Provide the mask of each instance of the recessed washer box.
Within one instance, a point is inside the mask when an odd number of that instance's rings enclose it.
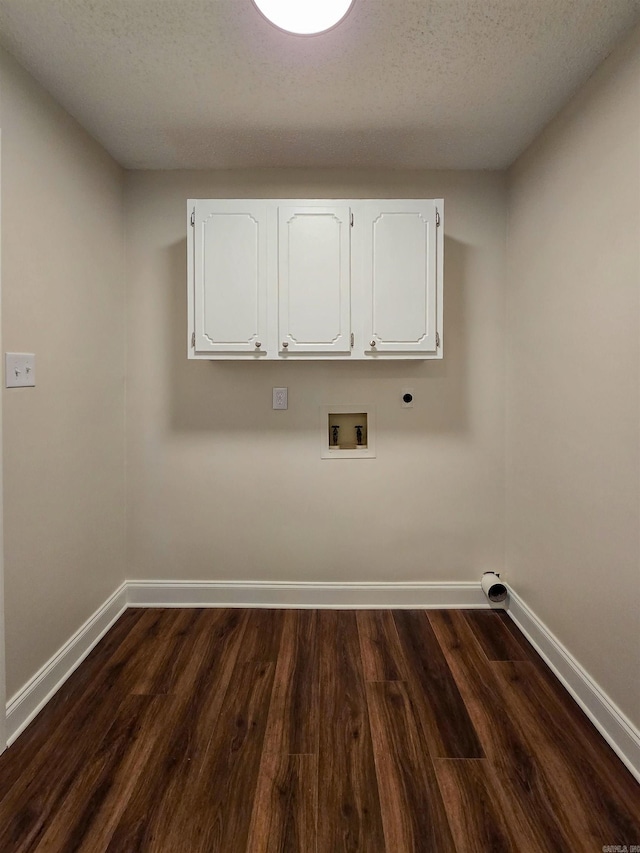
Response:
[[[351,406],[336,404],[321,407],[321,459],[344,459],[375,458],[375,417],[374,408],[369,405],[355,405]]]

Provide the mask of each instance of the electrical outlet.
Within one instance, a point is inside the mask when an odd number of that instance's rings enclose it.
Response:
[[[414,404],[414,392],[413,388],[403,388],[401,392],[401,404],[403,408],[412,408]]]
[[[28,353],[5,353],[5,384],[7,388],[24,387],[31,387],[35,386],[35,355]]]
[[[272,402],[272,408],[275,410],[288,410],[288,390],[286,387],[274,388],[271,390],[273,391]]]

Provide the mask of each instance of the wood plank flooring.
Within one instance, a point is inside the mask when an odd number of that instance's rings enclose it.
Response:
[[[129,609],[14,745],[0,757],[0,853],[43,851],[100,853],[308,853],[539,853],[600,851],[604,847],[640,845],[640,787],[506,616],[501,611],[310,611],[206,609]]]

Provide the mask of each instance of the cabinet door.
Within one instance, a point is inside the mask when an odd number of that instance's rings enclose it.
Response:
[[[437,263],[436,206],[434,201],[393,200],[367,203],[363,225],[367,230],[362,239],[362,265],[366,312],[365,334],[365,353],[372,356],[378,353],[424,353],[436,351]]]
[[[350,353],[350,240],[351,212],[349,206],[316,207],[314,206],[279,206],[278,217],[279,245],[279,353]]]
[[[222,200],[203,200],[195,202],[194,245],[194,323],[196,352],[225,353],[266,353],[267,315],[267,226],[266,205],[258,201]]]

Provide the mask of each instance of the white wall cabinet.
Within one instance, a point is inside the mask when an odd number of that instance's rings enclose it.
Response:
[[[442,358],[443,284],[443,200],[189,200],[188,205],[188,273],[189,357],[197,359],[329,359],[336,360],[419,359]]]

